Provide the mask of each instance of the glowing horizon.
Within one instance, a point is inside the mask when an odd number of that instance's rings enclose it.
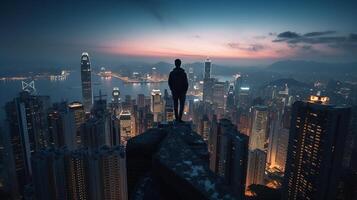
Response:
[[[309,47],[305,44],[297,44],[293,47],[289,43],[273,41],[278,37],[275,35],[270,34],[263,35],[264,33],[241,36],[242,39],[229,39],[229,37],[222,36],[216,37],[209,37],[194,35],[191,36],[175,34],[161,35],[148,35],[140,37],[120,40],[116,41],[112,41],[107,45],[103,45],[99,51],[115,55],[138,56],[163,58],[170,57],[178,57],[198,58],[207,57],[225,59],[286,59],[304,56],[311,53],[313,51],[317,54],[324,56],[332,56],[342,54],[343,50],[332,48],[325,44],[309,44]]]

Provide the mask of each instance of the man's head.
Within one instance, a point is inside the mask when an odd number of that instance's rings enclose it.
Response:
[[[176,68],[180,68],[181,64],[181,60],[180,59],[176,59],[175,62],[175,64]]]

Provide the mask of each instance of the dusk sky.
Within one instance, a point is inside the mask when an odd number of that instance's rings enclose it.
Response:
[[[0,6],[0,66],[9,65],[17,66],[21,64],[38,65],[70,65],[78,63],[81,52],[87,51],[97,63],[106,64],[133,61],[145,61],[150,62],[167,61],[180,56],[185,62],[201,61],[208,56],[217,63],[233,65],[266,65],[279,60],[292,59],[311,60],[329,62],[357,62],[357,1],[248,1],[207,1],[141,0],[107,1],[103,4],[98,1],[41,0],[39,1],[8,1]]]

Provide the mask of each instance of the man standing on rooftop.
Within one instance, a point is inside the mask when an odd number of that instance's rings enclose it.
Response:
[[[184,70],[180,67],[181,65],[181,60],[176,58],[175,62],[175,66],[176,66],[170,73],[168,82],[172,95],[174,103],[174,108],[175,118],[177,122],[183,122],[182,119],[184,108],[185,103],[186,95],[188,89],[188,85],[187,76]],[[180,102],[180,109],[178,113],[178,110],[178,102]]]

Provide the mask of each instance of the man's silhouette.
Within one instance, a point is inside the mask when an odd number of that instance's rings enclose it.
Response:
[[[176,68],[173,69],[170,73],[168,82],[170,89],[171,90],[174,103],[174,109],[175,117],[176,121],[180,122],[184,122],[182,120],[182,116],[184,108],[185,103],[186,93],[188,89],[188,85],[187,76],[184,70],[180,67],[181,65],[181,60],[176,58],[175,63]],[[178,101],[180,101],[180,112],[178,112]]]

